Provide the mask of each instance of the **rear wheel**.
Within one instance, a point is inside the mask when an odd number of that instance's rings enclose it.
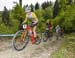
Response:
[[[37,45],[41,43],[41,38],[42,34],[40,33],[38,33],[36,39],[35,38],[36,42],[35,44]]]
[[[25,30],[21,30],[17,32],[13,38],[13,47],[18,51],[20,51],[24,49],[27,45],[29,41],[28,35],[26,31]]]

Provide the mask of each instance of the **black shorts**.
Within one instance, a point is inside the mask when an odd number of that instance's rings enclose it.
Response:
[[[31,27],[34,27],[38,25],[38,22],[34,23],[36,22],[32,22]]]

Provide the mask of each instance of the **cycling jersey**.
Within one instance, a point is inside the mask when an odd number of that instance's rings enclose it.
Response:
[[[33,22],[38,22],[36,21],[37,17],[35,14],[36,13],[30,12],[32,13],[28,13],[26,14],[26,18],[32,21]]]
[[[31,24],[32,27],[36,26],[38,24],[38,20],[36,15],[34,14],[36,13],[31,12],[26,14],[26,19],[31,21],[32,22],[28,24]]]
[[[51,29],[52,25],[52,23],[46,23],[48,29]]]
[[[62,28],[58,25],[54,28],[56,29],[56,33],[59,33],[61,29]]]

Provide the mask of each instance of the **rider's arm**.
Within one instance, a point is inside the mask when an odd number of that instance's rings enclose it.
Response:
[[[23,20],[23,24],[27,22],[27,14],[26,17],[24,21]]]
[[[38,19],[35,13],[32,13],[36,21],[38,21]]]
[[[51,29],[53,29],[53,23],[51,21],[51,26],[52,24]]]

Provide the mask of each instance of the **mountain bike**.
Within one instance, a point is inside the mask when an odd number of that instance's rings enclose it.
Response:
[[[57,33],[56,31],[56,40],[59,40],[61,36],[62,39],[64,36],[64,32],[61,28]]]
[[[46,42],[47,40],[51,40],[51,38],[53,35],[52,29],[51,31],[49,28],[46,28],[46,29],[43,36],[43,41]]]
[[[20,51],[24,49],[27,45],[29,42],[30,39],[31,41],[31,43],[34,38],[34,34],[33,31],[30,35],[30,33],[32,30],[32,29],[31,25],[25,24],[23,24],[23,30],[19,30],[18,33],[17,31],[13,38],[12,43],[13,43],[13,47],[18,51]],[[35,39],[35,43],[36,45],[40,44],[41,40],[41,36],[40,33],[37,33],[37,35]]]

